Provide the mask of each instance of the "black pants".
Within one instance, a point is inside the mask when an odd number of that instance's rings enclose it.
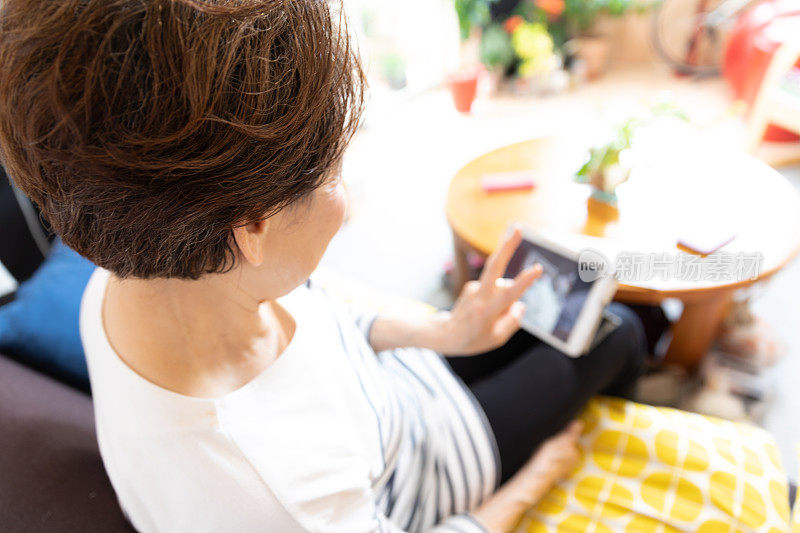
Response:
[[[637,316],[625,306],[613,303],[609,309],[622,319],[622,324],[584,357],[572,359],[522,330],[513,336],[506,345],[487,353],[473,356],[447,358],[450,366],[472,391],[486,414],[498,444],[501,462],[501,481],[506,481],[523,465],[542,442],[562,429],[579,413],[591,397],[599,393],[625,397],[629,397],[644,366],[646,345],[642,326]]]

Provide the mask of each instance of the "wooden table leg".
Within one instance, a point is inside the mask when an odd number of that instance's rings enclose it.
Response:
[[[665,357],[666,362],[679,365],[691,371],[695,371],[715,339],[721,324],[729,309],[733,298],[733,291],[727,291],[723,290],[709,295],[703,300],[684,302],[684,307],[682,315],[672,327],[672,338]]]
[[[460,293],[465,283],[471,279],[471,268],[469,262],[468,255],[472,249],[459,237],[453,232],[454,254],[454,268],[452,276],[453,296],[457,297]]]

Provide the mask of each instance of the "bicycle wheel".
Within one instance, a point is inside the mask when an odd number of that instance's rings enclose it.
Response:
[[[659,57],[679,74],[698,76],[710,76],[719,74],[722,54],[722,38],[717,29],[705,23],[706,15],[719,5],[721,0],[664,0],[653,14],[651,34],[654,48]]]

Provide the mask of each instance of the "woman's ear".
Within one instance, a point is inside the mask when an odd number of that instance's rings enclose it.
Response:
[[[264,262],[265,251],[266,235],[268,224],[266,220],[261,220],[233,228],[233,234],[236,244],[244,259],[250,264],[255,267],[259,266]]]

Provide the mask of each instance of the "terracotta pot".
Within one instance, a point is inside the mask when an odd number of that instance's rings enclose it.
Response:
[[[610,39],[605,36],[583,36],[573,39],[573,48],[577,57],[581,59],[585,63],[587,76],[590,79],[595,79],[601,76],[605,71],[609,57],[611,45]]]
[[[477,89],[479,73],[477,69],[473,69],[452,75],[448,79],[448,85],[451,91],[456,110],[462,113],[469,113],[477,93]]]

